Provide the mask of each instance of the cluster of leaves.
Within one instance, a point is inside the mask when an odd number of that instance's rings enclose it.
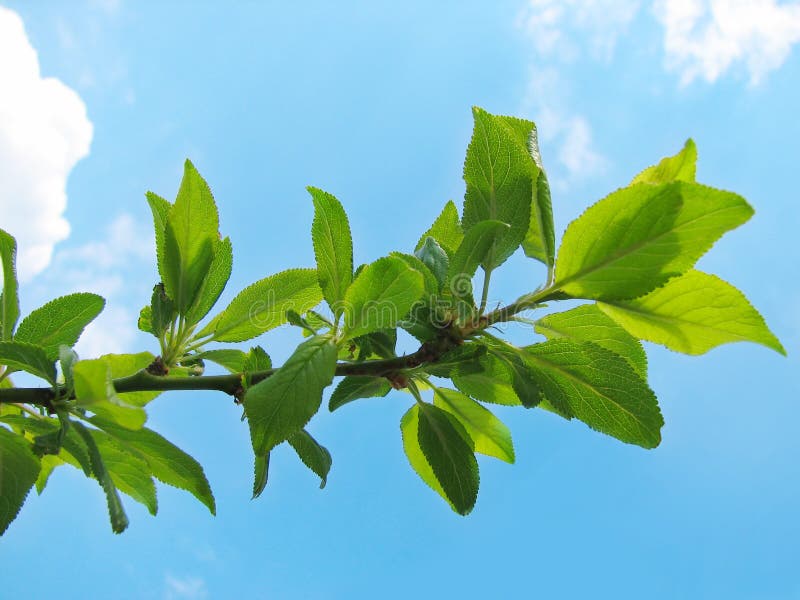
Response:
[[[402,443],[411,466],[458,514],[469,514],[477,499],[479,477],[476,453],[514,463],[514,448],[509,430],[486,405],[496,404],[541,408],[631,444],[652,448],[659,444],[663,421],[655,395],[647,383],[647,361],[640,339],[698,355],[726,342],[753,341],[783,353],[783,347],[741,292],[715,276],[694,270],[695,263],[723,234],[747,221],[754,212],[742,197],[695,182],[696,149],[691,139],[680,152],[641,172],[631,183],[600,200],[567,227],[557,252],[549,187],[532,122],[474,109],[475,128],[464,165],[465,195],[462,215],[451,201],[409,253],[395,252],[354,269],[352,237],[346,213],[334,195],[309,187],[315,211],[311,230],[316,267],[286,270],[244,288],[223,310],[209,317],[231,274],[233,252],[229,238],[220,238],[217,207],[206,183],[189,161],[174,204],[151,192],[146,195],[154,219],[159,279],[138,326],[158,339],[160,354],[111,355],[80,361],[72,348],[84,327],[102,310],[104,300],[90,293],[56,298],[16,325],[18,314],[13,237],[0,235],[4,280],[0,309],[0,364],[4,365],[0,387],[0,529],[5,530],[34,484],[40,493],[54,467],[69,463],[99,482],[107,496],[113,531],[122,531],[127,523],[117,490],[157,511],[153,478],[190,491],[214,513],[214,499],[199,463],[144,425],[146,405],[164,390],[217,390],[233,395],[245,410],[255,458],[254,498],[265,489],[271,451],[286,441],[325,486],[332,455],[304,429],[321,407],[324,390],[340,377],[328,400],[331,412],[358,399],[384,397],[393,389],[407,392],[411,406],[400,421]],[[506,306],[487,311],[491,274],[520,248],[547,271],[543,283]],[[273,368],[268,354],[258,345],[247,350],[219,344],[243,343],[287,322],[298,328],[305,338],[280,368]],[[495,325],[509,320],[532,326],[531,344],[520,347],[503,338]],[[13,388],[8,375],[22,370],[47,381],[49,388]],[[562,300],[585,300],[573,309],[532,318],[535,310]],[[417,339],[418,350],[409,354],[397,353],[398,331]],[[224,368],[228,375],[204,375],[207,361]],[[481,296],[474,294],[473,279],[481,268]]]

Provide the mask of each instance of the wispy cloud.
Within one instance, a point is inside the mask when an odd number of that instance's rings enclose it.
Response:
[[[208,597],[208,593],[205,580],[201,577],[189,576],[178,577],[168,573],[165,576],[165,585],[164,596],[165,600],[201,600]]]
[[[606,63],[612,59],[618,38],[627,28],[639,10],[639,2],[634,0],[529,0],[516,21],[529,41],[531,49],[531,61],[528,87],[522,111],[531,115],[539,126],[540,141],[549,142],[557,148],[555,157],[562,174],[554,180],[555,185],[565,186],[571,181],[603,172],[608,160],[595,148],[590,123],[585,116],[570,108],[569,79],[564,75],[573,66],[584,61]]]
[[[93,127],[87,116],[86,106],[78,94],[55,78],[42,78],[37,54],[26,34],[21,18],[13,11],[0,7],[0,56],[7,58],[0,61],[0,142],[0,210],[3,226],[17,238],[19,246],[18,263],[20,280],[27,281],[45,268],[51,261],[54,245],[69,236],[70,226],[63,216],[67,203],[66,185],[69,175],[76,163],[88,154],[93,134]]]
[[[97,293],[106,298],[107,306],[98,318],[88,326],[75,348],[81,356],[87,358],[109,353],[131,352],[137,335],[138,309],[131,305],[131,297],[143,304],[148,297],[152,282],[137,276],[142,269],[155,261],[154,240],[149,226],[136,221],[130,214],[121,214],[110,223],[100,239],[88,241],[78,246],[64,248],[56,251],[52,264],[37,281],[37,285],[48,289],[52,297],[52,290],[57,289],[59,293],[86,291]],[[70,287],[64,289],[65,281]]]
[[[664,46],[667,68],[679,72],[682,85],[686,85],[698,78],[713,82],[730,70],[742,65],[748,73],[751,85],[759,84],[769,72],[780,67],[788,57],[794,44],[800,42],[800,3],[779,4],[772,0],[661,0],[655,3],[655,15],[665,29]]]

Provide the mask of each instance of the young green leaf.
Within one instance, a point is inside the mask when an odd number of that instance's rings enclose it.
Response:
[[[529,366],[520,349],[507,343],[490,346],[489,351],[505,364],[511,377],[511,386],[522,405],[529,409],[538,406],[542,399],[542,390],[536,374]]]
[[[155,360],[155,356],[151,353],[146,351],[134,354],[109,354],[103,355],[98,359],[103,361],[109,366],[112,379],[118,379],[132,375],[146,368]],[[117,394],[118,396],[125,404],[138,407],[143,407],[160,395],[161,392],[155,391],[136,391]],[[170,375],[178,375],[179,369],[172,369]]]
[[[8,340],[12,339],[14,331],[19,315],[18,286],[16,272],[16,239],[0,228],[0,262],[3,272],[3,288],[0,294],[0,340]]]
[[[107,502],[112,531],[118,534],[123,532],[127,527],[129,523],[115,485],[103,461],[102,455],[89,430],[81,422],[75,422],[74,427],[85,443],[88,453],[93,473],[106,495]]]
[[[304,427],[319,408],[323,391],[332,381],[336,364],[336,346],[330,336],[322,335],[311,338],[300,344],[285,364],[271,376],[247,389],[244,404],[250,428],[252,444],[256,456],[263,455]]]
[[[212,362],[217,364],[223,367],[231,373],[241,373],[245,371],[244,365],[247,359],[247,354],[241,350],[229,348],[218,349],[205,351],[192,356],[192,358]]]
[[[673,156],[664,158],[656,165],[646,168],[633,179],[631,184],[641,183],[660,184],[675,181],[695,182],[696,171],[697,151],[696,145],[692,139],[688,139],[680,152]]]
[[[39,438],[56,436],[64,424],[58,419],[52,418],[45,418],[41,419],[25,417],[20,413],[0,415],[0,421],[9,425],[15,432],[20,433],[26,432]],[[92,473],[88,455],[85,445],[80,437],[70,426],[61,440],[62,445],[58,453],[58,457],[78,469],[83,471],[87,477],[91,477]],[[33,450],[40,454],[42,449],[34,446]]]
[[[200,287],[213,260],[216,246],[219,241],[219,226],[217,208],[208,185],[188,159],[184,167],[184,173],[175,203],[170,209],[164,232],[164,271],[162,278],[167,294],[174,302],[179,314],[185,315],[194,302]]]
[[[32,451],[31,446],[23,437],[0,427],[0,536],[4,533],[11,522],[15,519],[27,496],[39,476],[40,468],[40,460]]]
[[[468,231],[481,221],[496,220],[508,224],[509,228],[496,242],[483,261],[484,268],[491,270],[504,262],[521,244],[529,228],[534,179],[531,177],[533,165],[530,155],[520,143],[517,132],[513,131],[504,117],[496,116],[474,106],[473,113],[475,123],[473,135],[468,148],[464,168],[464,178],[466,185],[463,220],[464,230]]]
[[[111,367],[107,361],[102,359],[97,359],[78,361],[73,368],[73,372],[76,400],[78,406],[89,410],[102,417],[129,429],[140,429],[146,421],[146,413],[141,407],[128,404],[117,395],[112,382],[113,377]]]
[[[142,307],[137,322],[137,328],[141,331],[155,335],[156,335],[153,325],[152,318],[152,307],[149,305]]]
[[[660,431],[663,421],[654,393],[636,373],[626,360],[609,350],[588,342],[576,343],[566,339],[556,339],[525,347],[529,365],[534,372],[547,400],[559,413],[568,418],[575,416],[594,429],[612,436],[624,442],[648,448],[656,447],[660,442]]]
[[[172,204],[157,194],[148,191],[146,194],[146,199],[151,210],[153,220],[158,268],[159,275],[163,282],[168,276],[164,245],[164,241],[166,226],[172,206]]]
[[[201,321],[213,307],[227,284],[231,274],[233,258],[231,240],[227,237],[215,244],[214,255],[208,270],[203,279],[194,302],[188,311],[186,317],[188,323],[195,324]]]
[[[262,454],[257,454],[255,457],[254,470],[254,482],[252,499],[259,497],[265,488],[268,480],[268,475],[270,456],[269,451]]]
[[[392,328],[404,317],[423,294],[424,290],[424,279],[420,272],[409,267],[404,260],[393,256],[381,258],[370,264],[358,275],[345,294],[345,319],[344,334],[351,339],[379,329]]]
[[[429,299],[439,294],[440,290],[440,285],[436,276],[426,264],[416,256],[404,253],[393,251],[389,256],[398,258],[402,260],[412,269],[418,272],[423,276],[424,284],[424,294]]]
[[[520,405],[521,402],[513,386],[513,375],[508,364],[493,354],[486,353],[477,360],[481,370],[459,367],[453,372],[451,377],[454,384],[460,391],[482,402],[511,406]]]
[[[695,355],[702,354],[721,344],[742,341],[749,341],[761,344],[785,355],[785,350],[777,338],[768,328],[763,318],[740,291],[718,277],[690,269],[685,275],[669,280],[667,284],[645,296],[631,300],[600,303],[600,309],[636,337],[664,345],[672,350]]]
[[[113,439],[104,432],[92,429],[87,429],[94,441],[102,457],[103,463],[115,487],[136,501],[144,505],[152,515],[156,515],[158,507],[157,506],[156,489],[147,464],[141,459],[117,445]]]
[[[415,252],[415,256],[423,262],[434,275],[440,287],[445,286],[449,264],[449,259],[445,250],[431,237],[427,237],[421,247]]]
[[[448,412],[429,404],[421,404],[418,418],[418,437],[419,445],[438,482],[454,510],[461,515],[468,515],[474,506],[477,497],[479,482],[478,465],[473,452],[473,443],[463,426]]]
[[[752,208],[738,195],[692,183],[675,182],[661,185],[639,184],[616,191],[591,207],[569,225],[564,235],[556,268],[556,284],[559,289],[574,297],[594,299],[626,299],[645,294],[692,267],[721,235],[747,221],[753,213]]]
[[[327,482],[327,476],[330,470],[332,463],[332,459],[328,450],[317,442],[307,431],[303,429],[288,438],[288,442],[296,452],[298,456],[305,465],[320,478],[320,489],[324,488]]]
[[[531,179],[534,183],[529,225],[525,238],[522,242],[522,247],[526,255],[539,260],[549,267],[553,266],[555,255],[555,238],[551,200],[550,189],[543,167],[539,146],[537,129],[533,122],[513,117],[497,117],[502,120],[514,135],[521,147],[530,155],[531,161],[528,165],[531,171]]]
[[[286,311],[290,309],[300,314],[317,305],[323,297],[318,284],[316,269],[292,269],[275,274],[250,285],[237,295],[218,317],[214,331],[214,340],[224,342],[237,342],[251,339],[286,322]]]
[[[450,413],[459,421],[473,441],[476,452],[495,457],[509,463],[514,463],[515,457],[511,434],[507,427],[491,412],[469,397],[457,391],[445,388],[435,388],[434,405]]]
[[[490,253],[492,253],[497,241],[503,237],[510,227],[506,224],[495,220],[488,220],[474,224],[467,232],[449,264],[448,274],[447,278],[449,291],[458,298],[465,299],[471,297],[472,290],[471,281],[479,265],[485,262]]]
[[[325,299],[338,319],[343,310],[342,303],[353,276],[353,242],[346,213],[340,202],[332,195],[317,188],[307,187],[313,201],[315,210],[312,228],[312,238],[317,265],[319,283]]]
[[[43,347],[48,358],[54,360],[58,357],[58,349],[60,345],[74,346],[84,329],[104,308],[105,300],[96,294],[88,293],[76,293],[57,298],[36,309],[21,321],[14,337],[16,341],[31,343]]]
[[[53,455],[46,455],[40,458],[41,469],[35,483],[36,490],[38,495],[41,495],[45,488],[49,480],[50,476],[56,467],[63,465],[65,462],[57,456]]]
[[[108,433],[127,452],[136,456],[145,462],[153,476],[163,483],[187,491],[193,495],[210,510],[211,514],[215,514],[216,508],[213,494],[202,467],[195,459],[159,434],[145,427],[137,430],[131,430],[120,426],[111,421],[97,417],[91,417],[91,423]]]
[[[17,341],[1,341],[0,346],[0,365],[4,365],[13,370],[21,370],[32,374],[54,384],[56,379],[55,360],[49,359],[44,349],[39,346],[25,342]]]
[[[331,395],[329,402],[329,409],[331,412],[352,401],[363,398],[384,397],[392,390],[390,383],[385,378],[379,377],[355,376],[347,376],[341,380]]]
[[[566,338],[579,342],[592,342],[625,358],[642,379],[647,379],[647,358],[642,344],[615,321],[598,308],[598,304],[588,304],[563,312],[549,314],[535,322],[535,330],[549,339]]]
[[[167,296],[163,283],[159,283],[154,286],[151,298],[150,310],[148,314],[150,331],[158,338],[162,338],[167,329],[173,322],[177,315],[174,304],[171,299]]]
[[[458,209],[451,199],[446,204],[444,208],[433,224],[422,236],[415,247],[415,251],[419,250],[423,245],[428,237],[433,238],[449,255],[453,254],[461,243],[463,236],[463,232],[459,218]]]
[[[437,479],[420,446],[418,433],[420,406],[416,402],[401,418],[400,427],[404,451],[411,466],[425,484],[435,491],[454,508]]]
[[[246,359],[243,366],[243,372],[249,372],[264,371],[272,368],[272,362],[270,357],[261,346],[256,346],[251,348],[247,355]]]

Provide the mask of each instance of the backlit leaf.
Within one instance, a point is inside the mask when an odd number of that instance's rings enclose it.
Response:
[[[673,350],[693,355],[702,354],[721,344],[742,341],[749,341],[761,344],[785,355],[785,351],[780,342],[768,328],[763,318],[740,291],[718,277],[692,270],[681,276],[670,280],[667,284],[645,296],[631,300],[600,303],[600,309],[636,337],[664,345]]]
[[[323,297],[317,281],[317,273],[315,269],[293,269],[278,273],[252,284],[239,293],[223,311],[216,322],[213,338],[218,341],[233,342],[249,340],[286,322],[286,312],[291,309],[300,314],[317,305]]]
[[[253,448],[256,456],[263,455],[274,447],[302,429],[319,408],[323,391],[332,381],[336,364],[336,346],[330,337],[322,335],[311,338],[300,344],[285,364],[272,375],[248,389],[245,396],[244,405],[250,427]]]

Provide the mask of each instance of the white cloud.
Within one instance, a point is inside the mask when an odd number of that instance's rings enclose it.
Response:
[[[101,294],[107,301],[106,307],[99,317],[86,328],[75,349],[81,357],[89,358],[108,353],[132,352],[138,333],[138,311],[130,307],[132,298],[144,305],[149,298],[152,282],[148,279],[131,275],[142,267],[155,262],[155,244],[149,224],[137,222],[130,214],[122,214],[113,220],[107,227],[103,238],[85,243],[79,246],[59,249],[55,254],[51,265],[36,282],[44,288],[41,295],[53,295],[52,290],[58,288],[58,293],[86,291]],[[70,288],[62,288],[67,281]]]
[[[0,211],[3,227],[18,239],[18,266],[20,279],[27,281],[50,263],[54,245],[68,236],[70,228],[63,216],[67,203],[66,187],[69,174],[77,162],[88,154],[93,133],[92,125],[87,116],[85,105],[77,93],[55,78],[42,78],[36,52],[29,42],[21,18],[13,11],[0,7],[0,145]]]
[[[165,577],[165,589],[164,598],[167,600],[177,600],[181,599],[196,600],[200,600],[208,597],[208,593],[204,579],[192,576],[178,577],[168,574]]]
[[[639,0],[530,0],[519,16],[519,22],[528,34],[538,54],[542,56],[556,57],[560,60],[570,62],[587,53],[593,58],[607,61],[611,58],[618,36],[624,32],[639,10]]]
[[[791,52],[792,46],[800,41],[800,3],[779,4],[772,0],[661,0],[655,3],[655,15],[665,28],[664,46],[667,67],[680,73],[683,86],[700,77],[711,83],[736,65],[743,65],[749,74],[751,84],[758,84],[767,73],[781,66]]]

